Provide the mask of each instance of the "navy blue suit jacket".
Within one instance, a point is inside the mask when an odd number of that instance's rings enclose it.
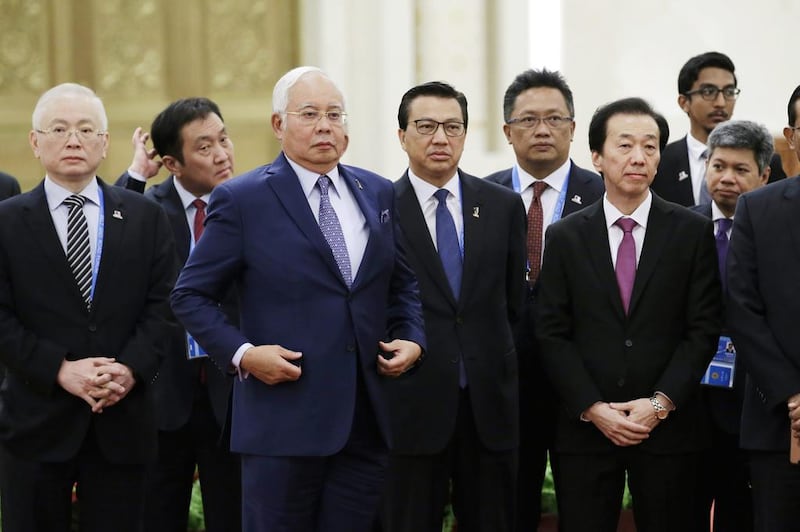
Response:
[[[351,191],[366,219],[369,235],[364,257],[350,289],[344,282],[331,250],[316,221],[298,178],[282,153],[275,161],[217,186],[211,196],[204,235],[189,258],[173,292],[172,303],[176,315],[222,367],[228,367],[236,350],[243,344],[279,344],[288,349],[302,352],[302,375],[297,381],[268,385],[252,377],[234,383],[231,449],[235,452],[271,456],[328,456],[341,450],[349,437],[355,406],[357,379],[360,372],[381,433],[388,444],[391,440],[384,387],[377,372],[378,341],[387,338],[409,339],[424,346],[424,329],[416,279],[407,264],[399,241],[392,182],[365,170],[339,164],[340,175]],[[236,283],[240,297],[240,328],[233,326],[217,304],[230,282]]]
[[[661,158],[657,172],[651,187],[654,192],[664,199],[685,206],[695,206],[688,155],[687,136],[680,139],[667,145],[661,153]],[[779,154],[774,154],[770,162],[771,172],[769,178],[769,183],[784,179],[786,175],[783,169]]]
[[[786,402],[791,396],[800,392],[800,339],[797,334],[797,318],[800,314],[800,284],[797,280],[797,273],[800,269],[800,226],[797,221],[800,210],[800,178],[794,177],[758,189],[741,196],[737,205],[727,263],[728,273],[728,325],[738,354],[744,361],[747,368],[747,377],[741,427],[741,444],[745,449],[787,452],[789,445],[789,421]]]

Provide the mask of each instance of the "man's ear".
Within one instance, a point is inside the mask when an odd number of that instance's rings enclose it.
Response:
[[[180,177],[183,165],[175,158],[169,155],[167,155],[163,157],[162,156],[161,160],[165,168],[172,174]]]
[[[677,101],[680,108],[687,114],[689,113],[690,102],[690,98],[682,94],[681,93],[678,97]]]

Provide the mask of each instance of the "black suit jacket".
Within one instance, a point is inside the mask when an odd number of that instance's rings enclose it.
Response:
[[[158,409],[159,429],[167,431],[178,429],[188,423],[199,384],[199,373],[203,365],[206,377],[206,385],[204,393],[208,393],[216,420],[220,428],[225,426],[233,380],[232,376],[214,364],[214,358],[210,357],[191,361],[187,359],[187,339],[185,329],[176,322],[171,332],[167,355],[160,369],[160,377],[155,386]],[[187,260],[191,246],[191,235],[183,205],[174,185],[174,177],[170,176],[163,182],[148,189],[144,196],[160,204],[166,213],[174,236],[177,263],[183,265]],[[222,304],[233,323],[238,323],[238,318],[235,291],[231,290]],[[145,183],[124,174],[116,183],[124,183],[127,188],[141,192]]]
[[[739,434],[745,383],[746,370],[740,356],[736,363],[733,389],[724,389],[707,385],[702,387],[707,398],[713,420],[720,429],[729,434]],[[712,211],[711,202],[691,207],[692,210],[708,218],[712,218]],[[729,335],[725,322],[723,310],[723,334]]]
[[[741,445],[747,449],[787,452],[789,444],[789,422],[786,403],[789,397],[800,392],[800,338],[797,333],[800,313],[800,284],[796,278],[800,266],[800,178],[793,177],[772,185],[763,187],[741,196],[737,205],[728,258],[728,324],[738,354],[747,366],[747,378],[741,428]]]
[[[687,136],[667,145],[661,153],[661,158],[655,178],[651,186],[652,190],[664,199],[685,206],[695,205],[692,189],[692,184],[688,153]],[[776,152],[770,162],[771,172],[769,178],[769,183],[784,179],[786,175],[783,169],[780,156]]]
[[[520,197],[510,191],[459,171],[461,183],[464,229],[464,255],[462,284],[459,300],[455,302],[416,195],[406,174],[395,183],[397,213],[402,237],[409,261],[417,276],[423,307],[427,345],[425,362],[413,371],[387,383],[395,452],[403,454],[433,454],[442,450],[453,435],[459,399],[459,360],[463,356],[469,384],[469,392],[479,439],[490,450],[509,450],[518,444],[518,401],[517,360],[510,321],[517,318],[523,299],[525,260],[525,216]]]
[[[665,393],[677,407],[667,420],[659,425],[641,445],[643,449],[658,453],[677,453],[703,449],[709,442],[707,409],[699,392],[699,382],[713,354],[720,330],[721,290],[711,221],[653,195],[644,242],[637,270],[628,316],[624,314],[613,267],[602,200],[548,227],[542,272],[539,281],[536,321],[543,361],[563,404],[558,420],[555,449],[564,452],[599,452],[613,449],[615,445],[591,424],[579,420],[581,413],[596,402],[621,402],[650,396],[657,391]]]
[[[0,202],[0,358],[7,368],[7,376],[0,390],[0,437],[8,449],[21,457],[37,461],[58,462],[75,457],[93,421],[100,448],[109,461],[123,463],[143,463],[156,457],[156,427],[152,388],[164,350],[163,341],[169,326],[168,294],[177,272],[173,240],[163,210],[140,195],[101,183],[104,200],[104,227],[103,248],[91,312],[87,311],[61,246],[47,204],[43,183],[28,193]],[[109,356],[132,369],[137,383],[121,402],[94,415],[87,403],[63,390],[55,381],[62,359],[75,360],[91,356]]]
[[[0,172],[0,200],[2,200],[20,194],[21,192],[20,186],[16,178],[4,172]]]

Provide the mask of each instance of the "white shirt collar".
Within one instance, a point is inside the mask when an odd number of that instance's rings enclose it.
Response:
[[[287,155],[286,159],[298,177],[306,198],[309,198],[316,185],[319,178],[322,174],[310,171],[292,160]],[[338,191],[341,190],[340,186],[341,182],[338,165],[325,174],[328,176],[334,189]]]
[[[437,201],[434,196],[435,192],[441,188],[448,190],[461,205],[461,195],[460,184],[457,171],[442,187],[437,187],[417,176],[416,176],[409,167],[408,172],[409,179],[416,195],[420,205],[425,205],[425,203],[432,200]]]
[[[46,174],[44,182],[44,189],[49,209],[52,211],[59,207],[67,197],[74,194],[55,182]],[[100,206],[99,193],[99,186],[96,178],[91,180],[83,190],[77,194],[85,197],[96,205]]]
[[[716,203],[712,199],[711,204],[712,216],[712,220],[716,222],[718,220],[724,218],[728,218],[719,208]],[[729,218],[733,221],[733,216]]]
[[[184,210],[188,209],[193,203],[196,199],[200,199],[204,201],[207,205],[211,194],[205,194],[199,197],[199,198],[187,190],[185,188],[177,177],[173,176],[173,183],[182,203]]]
[[[516,163],[520,184],[520,191],[524,191],[536,181],[543,181],[547,183],[549,187],[560,193],[571,167],[571,160],[568,158],[561,166],[544,178],[537,179],[526,171],[517,163]]]
[[[603,200],[603,207],[606,220],[607,230],[621,217],[626,217],[631,218],[640,226],[646,230],[649,213],[652,203],[652,193],[648,190],[647,196],[637,208],[629,215],[625,215],[618,210],[607,198],[607,193],[604,193]]]
[[[697,161],[704,160],[702,157],[707,148],[705,144],[696,139],[689,132],[687,135],[687,140],[688,154],[691,159]]]

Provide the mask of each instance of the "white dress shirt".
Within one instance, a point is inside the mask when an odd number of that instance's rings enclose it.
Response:
[[[409,168],[408,176],[421,208],[434,246],[438,250],[436,234],[436,210],[439,202],[434,195],[439,188],[416,176]],[[456,231],[459,236],[459,244],[463,255],[464,251],[463,226],[464,228],[460,181],[457,172],[440,188],[448,190],[446,206],[452,217],[455,225]]]
[[[690,169],[690,175],[692,183],[692,192],[695,204],[699,204],[700,200],[701,188],[705,186],[705,182],[706,162],[707,158],[705,155],[707,146],[695,138],[689,133],[687,136],[687,143],[688,157]]]
[[[54,182],[49,176],[45,176],[44,185],[44,191],[50,212],[58,237],[66,256],[67,248],[67,231],[69,207],[63,201],[74,193]],[[92,179],[89,183],[78,195],[84,196],[87,200],[82,207],[88,224],[89,238],[93,269],[93,276],[96,275],[95,266],[100,209],[99,187],[96,179]]]
[[[623,230],[614,223],[621,217],[632,218],[637,224],[632,231],[636,249],[636,264],[638,269],[639,261],[646,232],[647,223],[652,202],[652,194],[649,190],[644,201],[628,216],[624,215],[613,205],[609,201],[605,193],[603,197],[603,207],[607,226],[609,247],[613,266],[616,268],[617,253],[623,237]]]
[[[201,199],[208,205],[210,194],[204,194],[198,198],[184,187],[176,176],[173,175],[173,183],[183,206],[190,233],[190,249],[193,249],[196,241],[194,227],[194,221],[197,209],[192,203],[197,199]]]

